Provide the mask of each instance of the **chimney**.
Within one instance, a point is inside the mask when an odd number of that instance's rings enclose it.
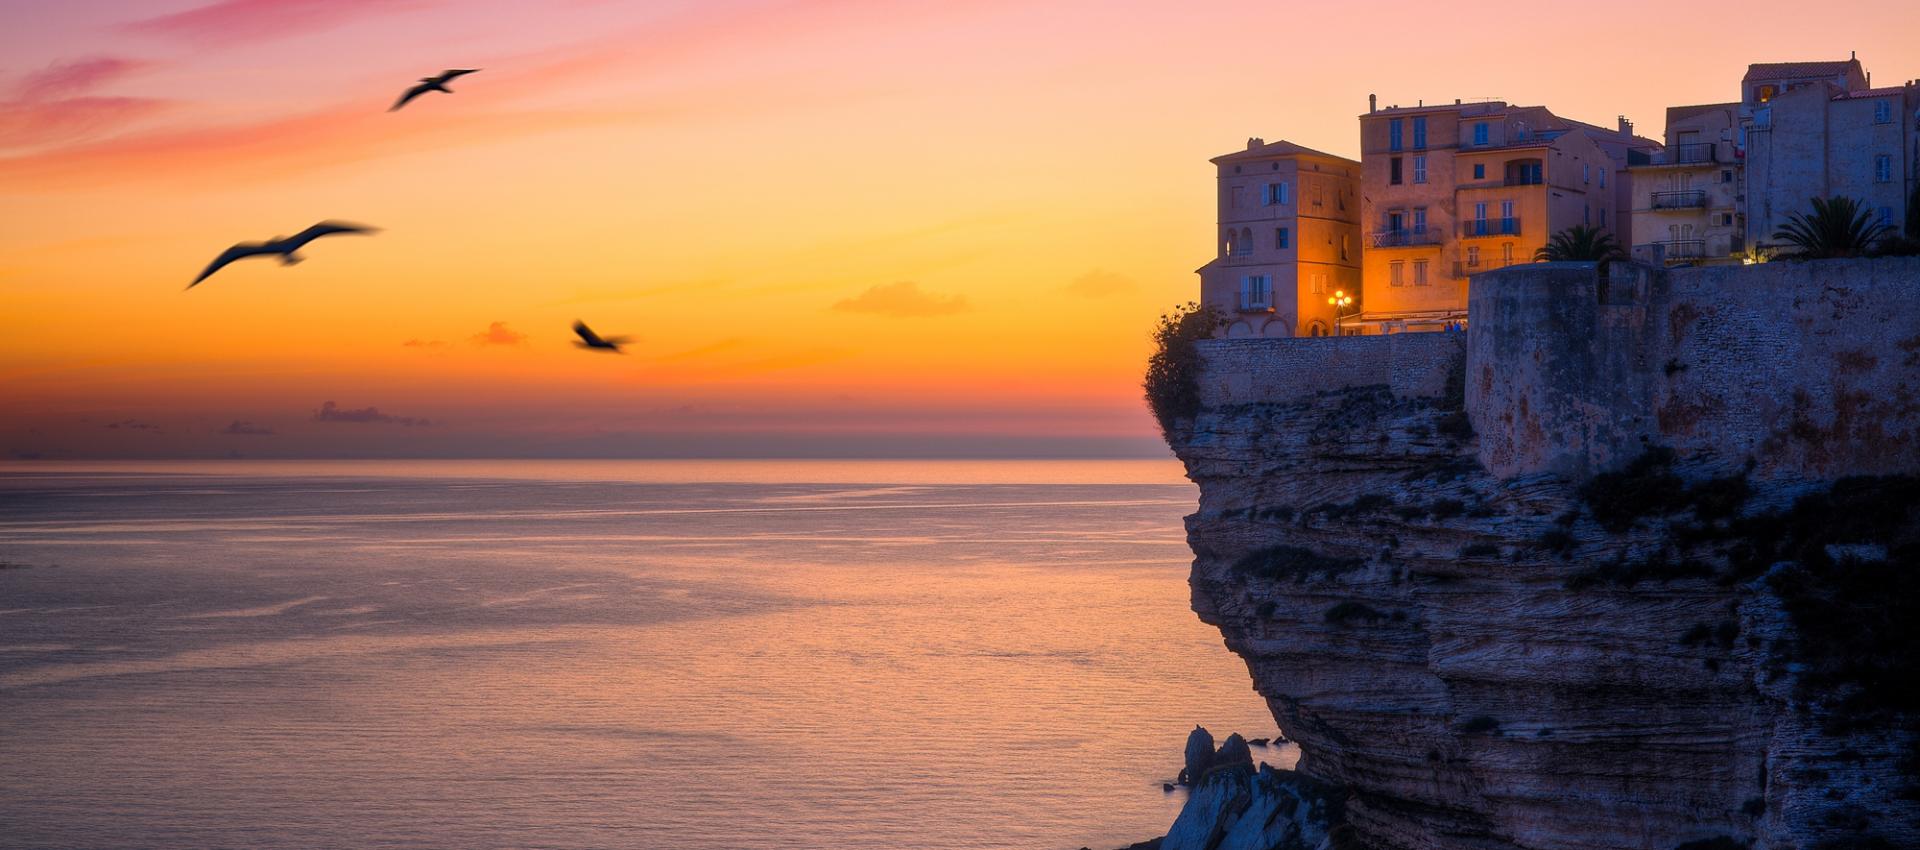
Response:
[[[1264,140],[1260,137],[1249,137],[1247,144],[1247,148],[1250,150],[1257,148],[1264,144]]]
[[[1377,111],[1377,94],[1369,94],[1369,114]]]
[[[1633,127],[1632,122],[1627,119],[1623,114],[1618,117],[1618,129],[1620,134],[1631,136],[1633,132]]]
[[[1462,99],[1460,98],[1456,98],[1455,103],[1456,107],[1462,104]]]

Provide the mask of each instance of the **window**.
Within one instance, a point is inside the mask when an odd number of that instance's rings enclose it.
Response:
[[[1768,103],[1778,94],[1778,89],[1773,85],[1758,86],[1755,92],[1755,100],[1759,103]]]
[[[1412,228],[1414,233],[1419,234],[1425,234],[1427,223],[1427,212],[1426,208],[1415,208],[1412,212]]]
[[[1289,248],[1289,229],[1285,227],[1279,227],[1275,229],[1275,248],[1282,250]]]
[[[1264,193],[1264,204],[1270,206],[1288,204],[1290,195],[1289,185],[1285,182],[1266,183]]]
[[[1236,249],[1235,231],[1230,228],[1226,230],[1223,239],[1224,254],[1229,255],[1235,253]]]
[[[1583,225],[1591,225],[1592,211],[1592,207],[1583,205]]]
[[[1350,259],[1350,243],[1351,239],[1350,235],[1343,234],[1341,237],[1340,248],[1340,259],[1344,261]]]
[[[1418,286],[1425,286],[1429,284],[1428,271],[1429,261],[1422,259],[1413,262],[1413,285]]]
[[[1391,286],[1404,286],[1404,261],[1394,261],[1389,263],[1389,282]]]
[[[1477,180],[1485,179],[1485,165],[1482,163],[1476,163],[1473,167],[1473,177]]]
[[[1403,162],[1401,157],[1392,157],[1390,160],[1390,184],[1395,185],[1399,185],[1403,183],[1402,175],[1403,171],[1402,166]]]
[[[1607,187],[1607,170],[1603,168],[1600,172],[1599,186],[1603,189]]]
[[[1240,309],[1263,309],[1271,306],[1270,297],[1269,281],[1267,275],[1250,275],[1243,278],[1241,290]]]
[[[1514,214],[1514,201],[1509,200],[1501,202],[1501,233],[1517,233],[1517,225]]]
[[[1417,184],[1422,184],[1427,182],[1427,157],[1424,155],[1417,155],[1412,158],[1413,162],[1413,182]]]
[[[1468,258],[1466,263],[1468,267],[1478,267],[1480,264],[1480,248],[1477,246],[1471,246],[1467,248],[1466,257]]]
[[[1874,109],[1874,122],[1878,124],[1892,123],[1892,110],[1890,102],[1883,99],[1875,102]]]
[[[1723,169],[1721,173],[1721,183],[1725,184],[1729,184],[1733,182],[1733,171],[1730,169]]]
[[[1312,202],[1315,207],[1323,206],[1324,186],[1320,183],[1316,181],[1313,185],[1313,198]]]
[[[1231,187],[1231,208],[1237,209],[1242,207],[1242,187],[1238,186]]]
[[[1591,165],[1583,163],[1582,167],[1583,183],[1591,183]]]
[[[1878,223],[1884,226],[1891,227],[1893,224],[1893,211],[1891,207],[1887,206],[1879,207]]]
[[[1240,233],[1238,244],[1239,248],[1238,253],[1243,256],[1251,255],[1254,249],[1253,236],[1250,228],[1243,228]]]
[[[1398,152],[1403,149],[1402,139],[1403,131],[1403,119],[1394,118],[1389,121],[1389,150]]]
[[[1517,183],[1521,185],[1537,185],[1543,183],[1543,163],[1536,161],[1519,162],[1515,174]]]
[[[1889,155],[1880,155],[1875,158],[1874,171],[1874,178],[1876,182],[1891,182],[1891,159]]]
[[[1513,260],[1513,253],[1514,243],[1508,242],[1503,244],[1502,257],[1503,265],[1510,265]]]
[[[1310,294],[1325,294],[1327,290],[1327,275],[1323,272],[1311,273],[1310,280]]]
[[[1396,210],[1388,212],[1387,230],[1392,233],[1398,233],[1404,231],[1404,216],[1402,212]]]
[[[1489,124],[1485,122],[1477,122],[1473,125],[1472,134],[1472,143],[1477,146],[1485,145],[1489,144],[1490,135]]]
[[[1733,214],[1729,213],[1723,213],[1720,217],[1721,221],[1719,222],[1724,226],[1731,226],[1733,223]]]
[[[1412,147],[1417,150],[1424,150],[1427,145],[1427,119],[1423,117],[1414,117],[1412,121],[1412,130],[1413,134]]]

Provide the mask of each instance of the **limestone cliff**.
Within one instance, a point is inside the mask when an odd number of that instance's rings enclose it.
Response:
[[[1225,340],[1203,343],[1202,411],[1167,434],[1202,497],[1189,521],[1193,607],[1245,661],[1283,731],[1302,747],[1301,773],[1346,790],[1346,822],[1361,845],[1388,848],[1920,848],[1920,693],[1913,653],[1920,650],[1920,390],[1920,260],[1877,260],[1671,271],[1619,264],[1609,276],[1575,263],[1522,267],[1475,277],[1468,333],[1306,340]]]

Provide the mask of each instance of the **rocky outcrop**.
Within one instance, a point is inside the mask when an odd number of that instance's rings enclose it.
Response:
[[[1573,264],[1528,267],[1476,277],[1469,335],[1208,342],[1201,414],[1168,432],[1202,498],[1189,522],[1194,610],[1242,657],[1285,734],[1301,747],[1300,775],[1345,790],[1344,818],[1360,847],[1544,849],[1920,847],[1920,692],[1913,661],[1920,648],[1920,351],[1920,261],[1889,260],[1664,273],[1627,265],[1610,278]],[[1232,834],[1261,785],[1201,782],[1175,831],[1188,836]],[[1764,345],[1747,344],[1743,329],[1769,322]]]
[[[1197,779],[1186,804],[1158,850],[1314,850],[1326,846],[1330,828],[1340,820],[1341,801],[1336,790],[1294,771],[1279,770],[1263,763],[1255,768],[1247,743],[1235,733],[1207,761],[1213,766]]]

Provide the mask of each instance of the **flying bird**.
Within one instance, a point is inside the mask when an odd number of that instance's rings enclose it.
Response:
[[[603,338],[598,335],[581,321],[576,320],[573,327],[574,332],[581,337],[581,341],[576,341],[575,345],[584,349],[610,351],[614,353],[622,353],[620,346],[629,342],[630,338],[626,336],[614,336]]]
[[[446,87],[447,83],[458,77],[476,72],[481,69],[448,69],[435,77],[421,78],[418,84],[407,90],[390,109],[389,112],[399,110],[412,100],[426,93],[435,91],[452,94],[452,90]]]
[[[284,265],[296,264],[306,259],[295,253],[314,240],[328,235],[374,233],[378,229],[337,221],[324,221],[310,227],[291,237],[279,236],[264,242],[239,243],[224,251],[188,286],[189,290],[232,262],[248,257],[275,254],[280,255],[280,262]]]

